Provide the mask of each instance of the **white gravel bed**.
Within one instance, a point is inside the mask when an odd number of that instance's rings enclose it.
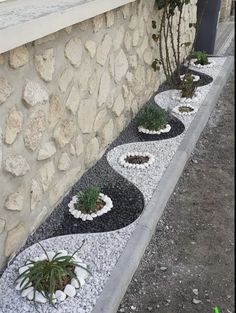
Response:
[[[180,136],[173,138],[160,141],[144,142],[140,142],[127,144],[116,147],[108,153],[107,158],[108,162],[114,169],[128,180],[130,181],[143,193],[146,203],[150,200],[155,189],[169,163],[173,157],[184,135],[183,132]],[[155,159],[154,163],[144,170],[145,169],[135,169],[135,172],[133,169],[125,168],[119,163],[120,156],[124,154],[128,151],[133,151],[131,150],[142,152],[148,152],[154,155]]]
[[[104,285],[121,254],[135,227],[137,221],[120,230],[105,233],[85,234],[74,234],[51,238],[40,242],[46,250],[66,250],[71,253],[78,249],[84,239],[86,240],[82,248],[78,253],[79,258],[88,265],[92,273],[86,280],[86,284],[77,290],[75,298],[68,298],[54,308],[48,304],[38,304],[39,313],[90,313],[92,310],[98,297],[103,289]],[[16,291],[14,282],[18,275],[18,269],[30,258],[36,257],[42,253],[42,248],[36,244],[28,248],[18,255],[14,261],[6,270],[0,280],[0,313],[14,313],[18,312],[37,313],[31,301],[27,300],[26,298],[22,298],[20,291]]]
[[[191,75],[192,77],[194,82],[196,82],[200,80],[200,76],[192,74]],[[185,76],[185,74],[181,75],[180,76],[181,80],[183,80]]]
[[[106,203],[105,204],[103,208],[99,210],[95,213],[90,213],[92,214],[86,213],[88,214],[84,213],[83,215],[82,211],[78,210],[75,205],[78,201],[77,197],[76,195],[72,197],[72,199],[68,205],[69,209],[69,211],[76,219],[80,218],[83,221],[89,220],[92,221],[93,219],[103,215],[104,214],[108,212],[113,208],[113,203],[109,196],[102,194],[104,193],[100,193],[99,195],[99,199]]]
[[[148,142],[140,142],[127,144],[116,147],[107,154],[107,159],[110,165],[119,173],[134,184],[143,193],[146,203],[150,200],[154,191],[155,191],[162,176],[169,163],[173,157],[186,132],[195,116],[195,114],[187,115],[182,115],[172,112],[177,118],[183,122],[185,126],[185,130],[183,133],[176,137],[168,139]],[[135,172],[131,169],[125,168],[119,164],[119,157],[128,151],[136,151],[152,153],[155,157],[155,162],[145,170],[136,170]],[[171,110],[181,104],[177,99],[173,99],[173,96],[179,95],[179,91],[173,89],[160,93],[155,96],[155,102],[162,108]],[[207,74],[213,77],[213,79],[216,78],[226,58],[216,58],[215,64],[214,68],[206,68],[198,70]],[[200,96],[198,102],[191,103],[191,105],[197,112],[205,98],[211,87],[212,83],[198,88]]]
[[[72,253],[79,247],[83,239],[87,239],[78,256],[89,266],[92,272],[93,276],[89,276],[85,285],[80,288],[74,298],[68,298],[55,309],[47,304],[40,305],[38,310],[42,313],[91,313],[96,301],[103,289],[106,281],[109,277],[137,224],[139,219],[123,229],[110,232],[87,234],[75,234],[51,238],[41,242],[46,250],[66,250]],[[107,158],[110,165],[118,172],[125,177],[140,189],[144,196],[146,204],[150,199],[171,159],[172,159],[187,130],[195,116],[194,114],[187,116],[178,115],[178,118],[185,124],[186,130],[180,135],[176,137],[159,141],[130,143],[116,147],[108,153]],[[29,300],[22,298],[20,292],[15,290],[15,285],[14,281],[18,274],[18,269],[29,259],[37,256],[42,253],[40,246],[36,244],[28,248],[18,255],[12,263],[5,271],[0,281],[0,313],[10,313],[21,312],[36,313],[37,311]],[[127,169],[120,165],[118,161],[119,157],[128,151],[136,151],[152,153],[155,157],[155,162],[146,169],[138,170]],[[177,92],[174,90],[170,90],[157,95],[156,100],[161,107],[173,109],[178,103],[171,98],[170,95]],[[214,67],[210,68],[199,69],[199,71],[208,74],[214,78],[218,75],[225,58],[215,58],[215,63]],[[197,111],[213,83],[198,88],[201,90],[201,98],[199,102],[192,104]]]
[[[196,63],[197,59],[192,59],[190,63],[191,65],[192,66],[198,69],[212,68],[216,65],[215,64],[214,60],[210,60],[208,57],[209,64],[203,65],[199,64],[195,64],[195,61]]]
[[[171,126],[168,124],[167,123],[165,127],[160,129],[156,131],[157,130],[151,130],[147,129],[142,126],[139,126],[138,129],[139,132],[147,134],[151,134],[153,135],[155,134],[159,135],[163,133],[167,133],[171,130]]]
[[[145,169],[150,166],[154,163],[155,159],[154,155],[148,152],[143,152],[135,151],[133,152],[127,152],[122,155],[119,157],[119,161],[120,165],[126,168],[139,169]],[[140,164],[130,163],[127,161],[126,160],[127,157],[133,157],[131,156],[143,157],[147,157],[149,158],[148,161]]]

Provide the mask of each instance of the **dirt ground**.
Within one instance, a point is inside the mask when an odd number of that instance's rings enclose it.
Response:
[[[234,104],[234,73],[232,73],[228,82],[224,89],[206,128],[202,134],[183,174],[180,179],[159,223],[137,271],[117,312],[156,313],[234,313],[234,307]],[[233,54],[233,44],[231,46],[227,54]]]

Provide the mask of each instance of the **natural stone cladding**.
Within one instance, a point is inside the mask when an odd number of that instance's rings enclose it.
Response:
[[[0,225],[0,267],[23,243],[26,238],[52,210],[70,188],[88,168],[92,166],[104,152],[105,148],[113,141],[145,102],[164,80],[163,71],[154,72],[151,67],[151,63],[159,54],[158,49],[152,39],[152,20],[160,21],[159,13],[154,6],[154,0],[138,0],[119,8],[66,28],[55,33],[0,55]],[[192,0],[184,15],[184,23],[182,37],[183,42],[192,41],[194,28],[189,28],[189,23],[196,21],[196,1]],[[183,48],[182,55],[186,55],[188,48]]]

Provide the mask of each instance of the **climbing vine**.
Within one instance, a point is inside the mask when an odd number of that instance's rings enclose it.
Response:
[[[183,21],[183,15],[185,7],[190,4],[190,0],[156,0],[156,4],[157,9],[161,11],[161,18],[159,28],[157,26],[157,22],[152,20],[152,28],[158,31],[152,35],[152,38],[156,43],[159,47],[159,52],[160,56],[153,61],[152,66],[155,71],[159,70],[161,65],[162,67],[167,81],[171,86],[176,87],[180,86],[181,82],[180,73],[180,67],[182,62],[181,57],[181,49],[183,46],[187,47],[191,47],[189,56],[191,56],[193,52],[195,42],[197,33],[205,8],[202,10],[200,19],[198,23],[189,22],[189,28],[195,28],[195,36],[193,42],[183,42],[182,39],[181,29]],[[190,64],[190,57],[187,57],[188,61],[187,66],[187,72]],[[174,24],[176,17],[177,19],[177,25]],[[208,0],[205,0],[206,4]]]

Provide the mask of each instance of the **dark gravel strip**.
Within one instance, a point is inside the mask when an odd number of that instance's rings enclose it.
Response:
[[[234,75],[233,73],[223,91],[206,129],[202,134],[190,160],[166,207],[162,218],[157,225],[155,234],[152,239],[125,295],[118,312],[135,313],[214,313],[214,306],[218,307],[220,313],[235,313],[234,265],[235,261],[234,240],[234,203],[235,199],[234,186],[235,169],[234,165],[235,157],[234,146],[235,142],[234,131],[235,126]],[[193,303],[193,299],[201,301],[198,305]],[[231,45],[231,54],[234,49]]]
[[[149,140],[160,140],[174,137],[182,133],[185,129],[183,123],[173,116],[168,116],[168,122],[173,126],[169,133],[158,135],[142,135],[138,132],[134,119],[110,146],[105,154],[92,168],[88,170],[76,184],[72,188],[70,192],[57,207],[40,227],[36,231],[33,235],[30,236],[21,251],[36,242],[52,237],[69,234],[78,233],[86,233],[110,231],[122,228],[133,222],[139,217],[143,210],[144,206],[144,199],[142,193],[132,184],[111,168],[106,159],[106,155],[108,151],[119,145],[132,142],[137,142]],[[84,222],[79,219],[75,219],[68,211],[68,204],[73,196],[80,190],[84,190],[91,185],[95,185],[100,187],[103,193],[107,194],[113,201],[114,205],[113,209],[109,212],[100,217],[98,217],[92,221],[88,221]],[[147,104],[155,105],[153,96]],[[202,77],[206,76],[201,74]],[[160,88],[158,92],[162,90]]]

